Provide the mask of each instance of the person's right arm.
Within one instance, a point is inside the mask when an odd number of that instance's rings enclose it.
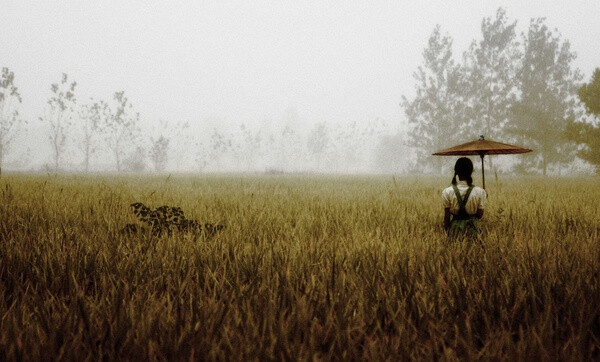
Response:
[[[444,215],[443,226],[445,231],[448,231],[450,227],[451,221],[451,217],[450,208],[444,208]]]
[[[450,214],[451,200],[449,194],[448,194],[445,189],[442,193],[442,204],[444,209],[444,213],[443,226],[445,231],[448,231],[450,226],[451,220],[451,212]]]

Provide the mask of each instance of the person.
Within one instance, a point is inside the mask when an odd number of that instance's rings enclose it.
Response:
[[[444,210],[444,228],[447,232],[449,236],[457,238],[466,236],[472,238],[478,235],[477,221],[483,217],[487,193],[481,188],[473,185],[472,175],[473,169],[473,163],[468,157],[461,157],[456,162],[454,168],[454,175],[452,179],[452,185],[444,189],[442,193],[442,197]]]

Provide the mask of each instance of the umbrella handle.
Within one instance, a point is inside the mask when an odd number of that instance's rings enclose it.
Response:
[[[485,176],[484,163],[484,159],[485,153],[480,153],[482,168],[482,180],[483,188],[485,191]]]

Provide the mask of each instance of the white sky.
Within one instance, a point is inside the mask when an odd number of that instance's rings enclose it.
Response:
[[[422,62],[422,52],[435,25],[439,24],[454,39],[457,56],[463,52],[471,41],[480,37],[480,24],[483,17],[494,16],[499,5],[505,7],[509,19],[518,20],[519,32],[525,31],[531,17],[546,17],[548,26],[557,28],[578,55],[575,65],[580,68],[588,82],[593,69],[600,66],[600,0],[492,1],[242,1],[42,1],[2,0],[0,7],[0,66],[7,66],[13,70],[23,98],[21,113],[32,121],[41,115],[51,83],[58,82],[62,71],[78,82],[78,99],[84,100],[90,97],[109,99],[115,91],[124,89],[146,122],[156,120],[201,122],[210,117],[217,117],[238,126],[241,122],[252,123],[268,118],[278,121],[287,108],[294,108],[304,122],[365,122],[379,117],[391,124],[400,123],[403,117],[399,104],[401,95],[412,95],[414,84],[412,74]]]

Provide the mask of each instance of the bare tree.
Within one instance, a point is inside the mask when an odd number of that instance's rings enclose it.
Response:
[[[324,122],[321,122],[314,125],[308,137],[307,143],[307,147],[309,151],[312,155],[316,164],[318,170],[320,170],[322,165],[326,158],[326,152],[330,142],[328,128]]]
[[[215,128],[214,128],[210,139],[209,154],[209,159],[214,162],[218,170],[221,170],[221,162],[224,157],[228,151],[232,148],[232,143],[231,139],[226,137],[225,135]]]
[[[103,101],[92,101],[91,102],[82,106],[79,111],[80,121],[81,129],[82,127],[83,136],[79,145],[80,150],[84,153],[84,158],[85,172],[89,171],[90,159],[96,150],[96,137],[100,129],[100,125],[105,121],[110,114],[108,109],[108,105]]]
[[[160,172],[165,171],[168,161],[168,152],[169,144],[170,140],[161,134],[157,139],[151,138],[152,145],[150,151],[149,156],[154,166],[155,171]]]
[[[199,171],[203,171],[205,169],[209,162],[209,153],[208,146],[203,142],[198,141],[195,143],[196,153],[195,158],[195,162],[196,166]]]
[[[14,73],[5,67],[2,70],[0,81],[0,175],[5,156],[13,140],[20,128],[25,122],[20,118],[17,108],[17,103],[21,103],[22,100],[17,88],[14,84]]]
[[[49,140],[52,148],[54,165],[54,171],[58,170],[64,152],[66,148],[67,132],[68,128],[72,125],[72,118],[76,102],[75,93],[76,82],[69,83],[67,74],[63,73],[60,84],[56,83],[51,85],[51,90],[52,94],[47,103],[44,116],[39,119],[48,123],[50,127]]]
[[[105,118],[105,122],[102,127],[106,144],[113,156],[116,164],[117,171],[121,172],[123,159],[127,149],[135,146],[136,135],[138,131],[139,113],[135,112],[132,105],[129,100],[125,95],[124,91],[114,93],[113,99],[116,103],[114,111],[111,111],[110,116]]]
[[[240,155],[240,159],[246,166],[247,170],[249,170],[254,167],[255,167],[260,158],[260,153],[263,142],[263,137],[262,133],[260,129],[253,129],[243,124],[240,126],[241,138],[240,143],[238,146],[238,151]]]
[[[301,120],[296,110],[292,108],[287,108],[279,122],[279,127],[276,129],[274,150],[276,155],[276,163],[278,168],[282,170],[288,170],[293,169],[298,170],[305,166],[302,162],[305,158],[307,144],[304,141],[304,136],[302,133]]]
[[[141,146],[136,146],[135,150],[131,151],[123,161],[122,164],[122,170],[132,172],[143,172],[146,168],[146,153],[145,149]]]
[[[170,137],[167,138],[175,140],[175,144],[171,143],[170,145],[175,147],[169,147],[171,155],[170,159],[174,161],[174,166],[180,170],[187,165],[189,165],[189,160],[192,154],[189,152],[193,145],[192,133],[189,122],[185,121],[177,121],[177,122],[168,124],[166,128],[169,132]]]
[[[347,170],[358,163],[360,159],[360,145],[358,136],[360,131],[356,122],[351,122],[353,123],[342,125],[336,125],[335,130],[335,134],[333,138],[333,143],[336,150],[336,156],[339,160],[339,165]]]

